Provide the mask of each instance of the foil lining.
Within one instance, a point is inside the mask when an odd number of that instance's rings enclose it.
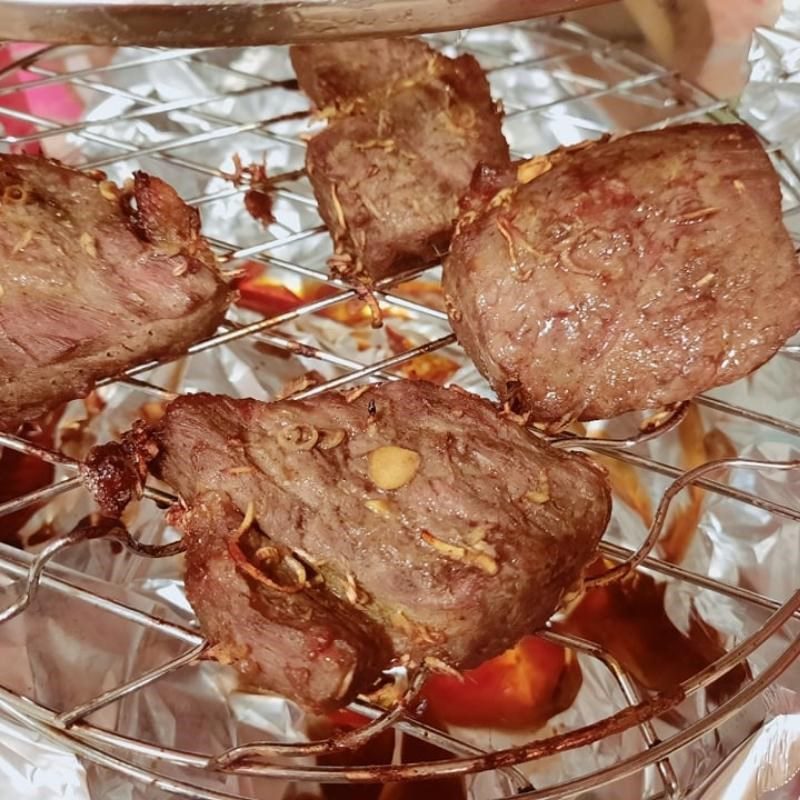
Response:
[[[173,638],[124,621],[43,587],[30,609],[0,628],[0,683],[61,711],[154,667],[186,648]],[[302,741],[311,721],[287,700],[240,692],[231,669],[204,662],[173,674],[90,717],[92,723],[150,742],[192,751],[213,753],[252,739]],[[786,800],[800,767],[798,706],[773,702],[774,694],[751,704],[732,721],[670,758],[681,784],[697,800],[730,800],[741,797]],[[114,86],[161,103],[197,96],[204,114],[238,123],[305,109],[306,102],[293,91],[254,92],[251,76],[291,79],[285,48],[263,48],[203,54],[205,63],[184,59],[131,66],[116,74]],[[718,495],[706,495],[699,526],[683,564],[692,570],[784,600],[796,588],[800,565],[797,524]],[[28,800],[155,800],[167,796],[42,741],[21,726],[0,719],[0,783],[8,796]],[[741,97],[739,112],[800,166],[800,1],[790,0],[776,28],[756,33],[752,50],[752,79]],[[344,373],[340,366],[310,358],[286,357],[249,339],[159,369],[147,376],[153,383],[185,391],[211,391],[270,400],[311,369],[330,379]],[[181,558],[152,561],[117,551],[106,542],[92,542],[68,551],[57,560],[79,583],[131,606],[190,628],[195,624],[181,587]],[[190,112],[171,111],[168,127],[143,117],[114,122],[138,105],[123,93],[99,98],[87,89],[85,118],[97,120],[92,141],[71,133],[44,141],[47,154],[79,165],[117,155],[102,139],[129,142],[144,149],[177,134],[202,134],[219,126]],[[207,235],[245,247],[264,241],[265,231],[242,210],[242,195],[226,180],[133,153],[130,159],[103,168],[120,182],[138,167],[163,176],[187,198],[214,197],[200,206]],[[631,116],[647,106],[637,103],[625,108],[588,100],[571,102],[551,113],[509,116],[505,130],[515,153],[537,154],[611,130],[653,123],[652,118]],[[583,683],[575,703],[537,732],[451,731],[481,748],[497,748],[589,723],[625,703],[611,675],[594,660],[580,656]],[[288,121],[269,128],[278,136],[268,143],[247,133],[194,145],[188,159],[232,172],[234,154],[246,163],[260,161],[267,149],[270,175],[302,167],[303,149],[282,136],[312,131],[309,121]],[[101,391],[103,413],[89,415],[83,402],[70,404],[62,428],[62,445],[76,456],[96,442],[114,438],[155,399],[118,383]],[[667,587],[666,610],[676,626],[687,631],[691,608],[718,631],[729,648],[760,627],[766,615],[730,598],[675,582]],[[321,315],[306,315],[273,331],[353,362],[372,362],[393,353],[386,329],[354,328]],[[714,397],[787,420],[800,421],[796,360],[781,354],[747,380],[712,392]],[[552,55],[554,44],[522,25],[432,37],[451,51],[475,46],[487,68],[506,62],[510,49],[516,61]],[[537,788],[573,778],[642,750],[641,732],[634,730],[583,750],[521,767]],[[724,433],[739,455],[775,459],[799,457],[797,438],[704,407],[703,427]],[[492,74],[493,91],[513,109],[564,97],[565,70],[503,69]],[[277,193],[270,235],[280,239],[318,224],[308,185],[298,180]],[[207,775],[201,784],[247,797],[290,800],[315,787],[233,776]],[[743,473],[728,475],[730,484],[792,507],[800,493],[798,473]],[[47,504],[25,526],[29,536],[46,524],[64,534],[92,509],[83,492],[70,492]],[[413,311],[387,315],[388,326],[416,345],[450,333],[445,323]],[[332,246],[323,234],[269,250],[272,256],[323,271]],[[154,505],[144,502],[125,519],[132,534],[145,543],[174,539]],[[629,506],[617,499],[608,540],[636,548],[645,535],[645,524]],[[652,769],[591,794],[592,799],[654,796],[662,789],[657,773]],[[455,345],[439,352],[461,365],[450,381],[488,396],[488,387]],[[673,724],[698,719],[708,712],[710,700],[704,693],[681,705],[675,718],[655,722],[662,739],[674,732]],[[471,799],[484,800],[512,794],[505,778],[492,774],[467,781]],[[680,466],[682,455],[674,433],[637,448],[640,454]],[[785,646],[792,632],[787,630],[753,655],[749,666],[757,673]],[[644,470],[635,474],[655,503],[669,481]],[[298,293],[305,287],[299,275],[272,265],[267,274]],[[630,435],[640,420],[632,416],[607,426],[609,435]],[[12,577],[0,572],[0,605],[16,596]],[[797,179],[787,170],[787,208],[799,201]],[[796,668],[781,679],[786,692],[800,689],[800,671]],[[663,86],[637,90],[666,103]],[[111,56],[117,63],[141,54],[121,51]],[[799,234],[800,214],[787,221]],[[217,71],[207,65],[215,61],[233,69]],[[621,79],[611,68],[600,79]],[[256,318],[237,309],[241,322]]]

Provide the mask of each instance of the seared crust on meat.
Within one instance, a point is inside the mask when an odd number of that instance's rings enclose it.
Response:
[[[542,421],[563,423],[571,419],[607,418],[627,411],[670,405],[747,375],[771,357],[784,341],[800,329],[800,271],[792,242],[782,222],[779,180],[754,132],[746,126],[694,124],[581,145],[521,164],[515,175],[482,174],[465,203],[444,269],[445,297],[453,328],[464,348],[504,401]]]
[[[352,45],[322,44],[292,49],[300,85],[314,100],[339,103],[327,127],[308,142],[306,165],[322,217],[334,238],[336,254],[330,263],[334,272],[350,280],[367,283],[405,270],[436,262],[447,250],[457,214],[459,197],[467,188],[476,165],[481,162],[502,165],[508,164],[508,148],[501,131],[501,112],[491,97],[486,77],[477,61],[469,54],[451,60],[415,40],[377,40],[355,56]]]
[[[9,430],[65,401],[85,396],[99,379],[115,375],[135,364],[182,353],[190,343],[212,333],[222,319],[229,300],[229,291],[216,269],[213,255],[200,235],[197,211],[185,205],[172,188],[160,179],[137,173],[131,193],[122,192],[99,172],[89,175],[47,160],[20,155],[0,155],[0,429]]]

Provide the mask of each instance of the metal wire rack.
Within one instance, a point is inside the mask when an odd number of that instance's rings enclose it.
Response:
[[[730,501],[759,509],[767,519],[778,518],[800,523],[800,507],[714,478],[722,467],[764,470],[799,468],[800,461],[770,462],[759,459],[734,459],[708,463],[690,471],[643,454],[635,447],[647,438],[669,435],[686,410],[681,407],[654,430],[618,440],[561,440],[559,446],[580,446],[672,481],[648,536],[638,551],[605,540],[600,550],[610,561],[646,570],[696,590],[705,590],[764,614],[764,623],[718,660],[683,683],[671,696],[646,701],[630,674],[597,643],[547,630],[543,635],[606,667],[620,690],[621,703],[610,703],[607,719],[600,725],[502,751],[486,752],[408,716],[403,706],[388,714],[361,700],[353,708],[374,721],[347,741],[237,748],[220,753],[196,753],[130,736],[87,720],[92,714],[200,661],[208,645],[196,631],[126,604],[52,562],[60,552],[99,533],[86,527],[51,541],[36,556],[8,547],[0,547],[0,573],[18,580],[19,598],[0,613],[0,626],[26,610],[42,586],[82,608],[102,609],[122,621],[172,638],[184,651],[151,669],[72,707],[54,708],[39,699],[0,686],[0,711],[85,759],[179,796],[217,800],[241,797],[223,789],[203,788],[197,777],[214,771],[298,781],[339,782],[410,780],[500,769],[511,795],[538,798],[571,798],[647,768],[657,770],[662,785],[653,797],[679,798],[684,794],[671,760],[680,750],[736,715],[784,672],[800,654],[796,623],[800,618],[800,590],[788,598],[774,598],[661,559],[651,553],[671,497],[691,482]],[[119,137],[96,132],[110,121],[88,115],[73,124],[31,112],[14,103],[0,106],[0,123],[16,122],[22,131],[0,138],[3,147],[35,146],[54,136],[94,146],[84,166],[126,173],[135,165],[166,176],[180,189],[203,180],[209,188],[188,201],[212,217],[214,204],[238,198],[247,187],[212,182],[227,176],[204,156],[204,146],[223,139],[235,151],[240,136],[257,137],[272,164],[272,148],[281,149],[285,175],[272,175],[278,200],[296,209],[297,227],[255,234],[252,241],[229,241],[212,231],[211,244],[234,265],[252,260],[288,280],[300,278],[333,288],[331,293],[269,318],[231,317],[215,336],[191,346],[189,356],[250,341],[332,367],[335,376],[296,394],[300,398],[363,380],[392,380],[411,359],[451,347],[455,338],[448,332],[390,356],[364,363],[300,341],[285,331],[288,324],[353,300],[355,291],[316,265],[290,255],[299,244],[326,235],[302,172],[303,120],[286,119],[305,105],[284,75],[265,77],[242,68],[249,51],[177,50],[130,48],[119,52],[112,62],[63,70],[53,66],[56,58],[85,56],[91,48],[43,47],[0,69],[0,98],[54,86],[70,87],[95,99],[121,99],[126,110],[114,117]],[[736,119],[729,107],[629,49],[603,40],[564,20],[517,24],[494,38],[467,33],[441,41],[476,55],[488,70],[495,94],[505,103],[508,127],[528,126],[540,115],[560,115],[571,127],[565,145],[577,130],[582,139],[628,125],[611,115],[608,125],[581,113],[587,104],[610,102],[619,111],[635,109],[645,127],[659,127],[693,120],[726,121]],[[555,785],[534,788],[514,766],[550,753],[566,751],[632,726],[641,730],[642,746],[634,756]],[[435,744],[452,755],[448,760],[386,767],[335,767],[287,762],[287,756],[308,756],[354,746],[389,726]],[[765,668],[748,678],[728,701],[664,739],[659,738],[652,719],[678,701],[697,694],[777,637],[784,637]],[[66,475],[50,485],[0,503],[1,517],[83,488],[75,460],[22,438],[0,434],[0,445],[57,465]],[[174,72],[213,71],[226,89],[212,96],[187,93],[165,101],[140,90],[129,76],[157,65],[165,84]],[[695,399],[700,406],[753,426],[754,434],[769,428],[798,442],[800,420],[781,419],[710,395]],[[285,96],[287,115],[233,121],[214,107],[227,98],[278,92]],[[409,273],[379,282],[376,293],[381,304],[402,309],[415,318],[447,325],[443,311],[396,292],[398,285],[418,275]],[[767,147],[784,182],[786,223],[800,219],[800,177],[778,144]],[[154,380],[157,362],[137,366],[115,381],[131,392],[162,399],[174,393]],[[518,105],[514,86],[544,73],[557,81],[562,96],[539,105]],[[146,546],[117,530],[102,532],[144,558],[179,553],[180,545]],[[787,371],[796,370],[797,344],[788,344],[778,356]],[[132,132],[142,119],[159,131],[157,140],[146,142]],[[172,124],[176,114],[196,122],[203,131],[188,135]],[[167,505],[171,497],[150,487],[145,499]],[[517,143],[518,155],[531,155]],[[24,73],[24,85],[13,80]]]

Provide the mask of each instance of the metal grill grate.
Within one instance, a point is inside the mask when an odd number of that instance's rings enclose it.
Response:
[[[62,86],[78,91],[105,115],[101,118],[90,111],[77,124],[37,114],[17,103],[0,104],[0,124],[13,121],[22,132],[0,138],[3,147],[29,147],[57,141],[86,168],[103,169],[120,179],[137,167],[165,177],[202,210],[212,245],[233,269],[245,259],[261,265],[270,275],[293,289],[299,281],[331,287],[332,292],[268,319],[234,310],[216,335],[190,348],[190,357],[247,343],[325,366],[327,379],[294,395],[300,398],[363,380],[392,380],[413,358],[435,352],[454,352],[445,312],[402,292],[402,284],[420,275],[418,271],[379,282],[376,294],[383,307],[403,310],[408,330],[425,329],[404,352],[362,360],[299,340],[292,324],[355,299],[355,291],[324,272],[327,238],[302,169],[307,105],[294,89],[286,63],[267,79],[255,73],[262,51],[169,50],[123,49],[108,64],[67,67],[98,51],[75,47],[44,47],[0,70],[0,99]],[[553,786],[533,789],[515,765],[551,751],[552,742],[535,743],[503,753],[488,753],[402,714],[382,715],[380,709],[359,701],[353,708],[376,721],[362,737],[391,725],[411,736],[425,738],[453,755],[446,761],[389,768],[329,767],[276,761],[239,763],[220,753],[196,754],[88,722],[88,716],[200,660],[206,644],[195,631],[124,603],[98,585],[49,561],[87,536],[86,532],[69,534],[47,545],[37,557],[4,546],[0,550],[0,573],[19,581],[20,598],[0,614],[5,625],[30,604],[39,585],[82,607],[100,609],[127,623],[172,638],[185,651],[87,701],[59,709],[0,685],[0,707],[8,715],[91,761],[175,794],[213,800],[240,796],[202,786],[202,775],[217,766],[239,774],[303,781],[362,782],[387,777],[409,779],[497,769],[503,773],[509,792],[537,798],[568,798],[654,765],[662,784],[657,796],[678,797],[683,793],[670,757],[734,715],[778,677],[800,653],[800,640],[780,631],[800,619],[800,591],[789,598],[774,598],[651,555],[652,540],[637,551],[608,539],[600,550],[613,561],[635,560],[636,565],[694,591],[707,591],[764,615],[762,623],[725,656],[681,685],[685,696],[695,695],[765,645],[773,642],[768,663],[730,698],[705,716],[660,739],[651,719],[659,709],[646,705],[630,674],[598,644],[550,631],[545,636],[606,667],[614,678],[623,703],[609,703],[607,735],[622,727],[639,726],[641,749],[623,760]],[[448,47],[475,54],[488,70],[494,92],[507,108],[506,131],[517,156],[529,155],[622,128],[653,128],[694,120],[731,121],[737,118],[725,105],[627,48],[602,40],[570,22],[535,22],[431,39]],[[760,509],[765,525],[775,518],[800,522],[800,509],[778,493],[766,493],[719,478],[719,468],[710,463],[690,472],[637,448],[647,437],[668,437],[686,409],[680,409],[651,434],[613,440],[562,441],[560,445],[585,447],[646,473],[674,481],[667,497],[691,482],[726,500]],[[219,164],[220,145],[225,153],[264,150],[284,215],[266,232],[245,226],[236,241],[229,241],[215,211],[238,202],[247,186],[232,186]],[[75,461],[18,437],[0,434],[1,445],[59,465],[59,479],[51,485],[0,504],[2,516],[82,488]],[[704,409],[750,427],[755,443],[766,429],[798,442],[800,422],[753,410],[716,394],[695,400]],[[163,365],[151,363],[133,368],[117,381],[112,398],[167,399],[176,389],[162,385]],[[800,175],[778,145],[767,147],[784,182],[786,224],[800,231]],[[797,468],[800,462],[741,458],[722,465],[764,471]],[[147,547],[117,534],[117,538],[142,557],[170,555],[176,547]],[[524,102],[531,84],[547,79],[551,92],[539,106]],[[777,357],[786,373],[795,371],[800,345],[788,344]],[[168,100],[141,89],[156,73],[161,85],[180,87]],[[229,116],[230,100],[250,99],[251,117],[238,119]],[[275,746],[272,756],[314,755],[314,748]],[[211,94],[186,91],[194,74],[219,90]],[[259,101],[266,97],[282,113],[267,120],[258,115]],[[162,505],[172,498],[152,487],[145,497]],[[664,523],[657,515],[651,540]]]

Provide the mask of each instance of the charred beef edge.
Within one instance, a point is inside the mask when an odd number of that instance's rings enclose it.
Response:
[[[93,447],[81,465],[80,472],[85,484],[105,516],[118,519],[129,503],[141,497],[148,472],[148,465],[158,455],[159,447],[154,430],[140,419],[124,434],[119,442],[110,442]]]

